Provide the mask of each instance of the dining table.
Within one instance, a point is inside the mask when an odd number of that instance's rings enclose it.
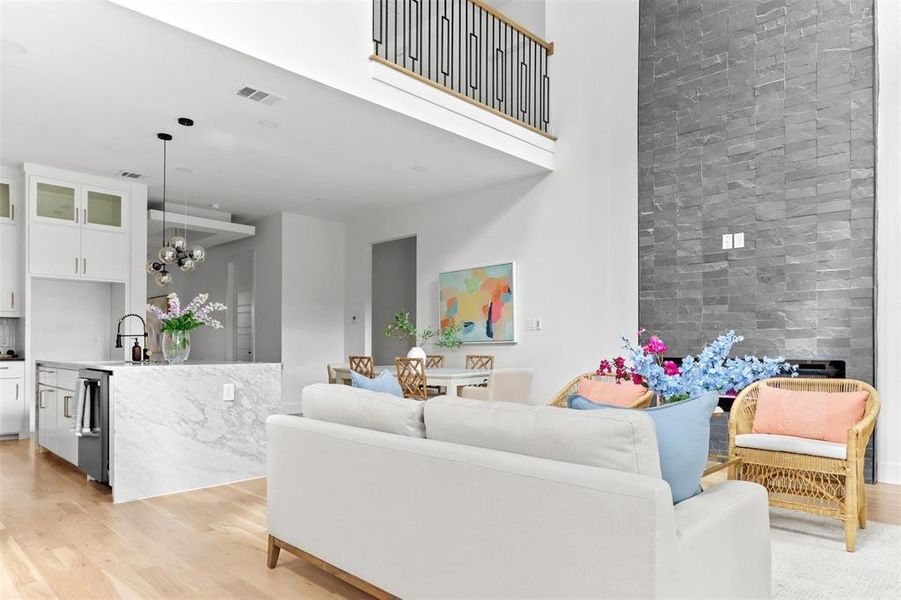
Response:
[[[480,385],[487,381],[491,371],[487,369],[441,368],[427,368],[425,372],[427,386],[446,388],[446,395],[453,397],[458,396],[458,387]],[[351,369],[347,366],[335,367],[335,375],[338,383],[351,384]],[[396,367],[392,365],[378,365],[373,368],[377,375],[384,371],[396,373]]]

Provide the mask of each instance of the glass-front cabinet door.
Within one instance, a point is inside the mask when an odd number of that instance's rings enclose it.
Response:
[[[38,219],[51,222],[78,224],[78,217],[77,186],[49,180],[35,180],[33,186],[33,216]]]
[[[12,181],[4,179],[0,179],[0,222],[15,221],[16,199],[16,192],[15,185]]]
[[[85,210],[83,216],[83,221],[86,225],[90,225],[121,230],[125,221],[125,205],[122,194],[114,191],[85,188]]]

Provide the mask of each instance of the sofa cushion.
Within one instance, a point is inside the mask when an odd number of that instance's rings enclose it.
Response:
[[[304,388],[302,394],[302,412],[304,417],[412,437],[425,438],[425,433],[423,418],[423,402],[344,385],[332,384],[313,384]]]
[[[774,434],[841,443],[847,443],[848,431],[864,416],[868,395],[867,391],[849,392],[832,392],[800,391],[783,389],[762,385],[759,391],[752,432],[763,434]]]
[[[374,378],[370,378],[351,370],[352,386],[365,389],[372,391],[391,394],[398,397],[403,397],[403,391],[395,375],[387,371],[383,371]]]
[[[548,406],[534,406],[497,401],[485,401],[442,396],[427,401],[424,412],[427,438],[435,440],[480,447],[578,464],[588,465],[657,477],[661,474],[653,423],[647,416],[637,411],[631,412],[608,411],[592,413],[574,411]]]
[[[610,381],[599,381],[586,377],[579,380],[577,394],[595,403],[607,404],[617,406],[630,407],[643,395],[647,392],[646,387],[629,382],[618,383]]]
[[[762,434],[752,433],[750,434],[740,434],[735,436],[735,445],[739,447],[755,449],[785,452],[845,460],[847,456],[847,443],[840,443],[774,434]]]
[[[705,469],[709,451],[710,418],[718,402],[718,396],[712,392],[707,392],[695,398],[643,410],[629,409],[596,404],[580,397],[572,398],[571,408],[585,410],[608,409],[617,413],[626,412],[644,414],[652,418],[656,427],[656,439],[660,454],[660,465],[663,479],[667,481],[671,487],[674,504],[680,502],[701,492],[700,480]]]

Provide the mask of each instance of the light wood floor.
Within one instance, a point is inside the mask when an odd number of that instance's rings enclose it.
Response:
[[[277,569],[266,568],[265,481],[258,480],[113,506],[107,487],[90,483],[71,465],[47,453],[35,454],[29,441],[0,442],[0,595],[1,599],[26,598],[98,599],[107,598],[370,598],[364,593],[282,551]],[[868,487],[871,520],[901,524],[901,486],[880,485]],[[712,484],[726,476],[719,472],[704,484]]]
[[[265,479],[129,503],[113,505],[108,488],[88,482],[74,467],[49,453],[35,454],[29,441],[0,441],[0,599],[26,598],[97,599],[110,598],[367,598],[371,597],[284,552],[274,570],[266,568],[267,533],[265,523]]]

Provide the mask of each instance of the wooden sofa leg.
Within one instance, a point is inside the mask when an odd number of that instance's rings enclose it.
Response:
[[[866,529],[867,525],[867,505],[865,501],[859,508],[858,521],[860,529]]]
[[[854,552],[856,547],[856,540],[858,524],[858,520],[855,515],[850,515],[844,522],[844,526],[846,542],[846,550],[849,552]]]
[[[280,551],[281,548],[276,544],[275,538],[270,534],[268,537],[268,544],[267,565],[270,570],[276,567]]]

